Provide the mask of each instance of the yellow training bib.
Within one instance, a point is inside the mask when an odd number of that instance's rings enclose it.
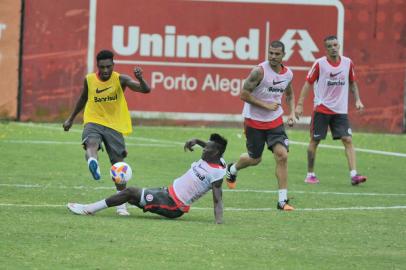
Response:
[[[125,135],[132,133],[132,125],[130,115],[124,93],[119,80],[119,73],[113,72],[109,80],[105,81],[101,81],[98,77],[96,73],[91,73],[86,76],[86,78],[88,89],[88,98],[84,113],[84,124],[89,123],[89,122],[99,124],[113,129]]]

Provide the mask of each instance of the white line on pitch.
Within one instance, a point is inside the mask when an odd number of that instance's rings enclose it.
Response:
[[[406,209],[406,206],[400,205],[393,206],[367,206],[349,207],[327,208],[296,208],[294,212],[299,211],[331,211],[353,211],[376,210],[387,210]],[[66,205],[56,204],[22,204],[4,203],[0,203],[0,207],[10,207],[33,208],[51,208],[66,207]],[[252,212],[257,211],[261,212],[272,211],[279,211],[274,208],[243,208],[225,207],[224,210],[227,211]],[[213,208],[205,207],[192,207],[191,210],[213,210]]]
[[[28,208],[33,207],[42,207],[46,208],[57,207],[66,207],[66,205],[60,205],[54,204],[56,205],[50,204],[40,204],[36,205],[30,204],[20,204],[4,203],[0,203],[0,206],[5,207],[20,207],[24,208],[24,207]]]
[[[348,192],[339,192],[319,191],[295,191],[289,190],[289,193],[306,194],[327,195],[339,195],[360,196],[406,196],[406,194],[398,193],[364,193],[358,192],[356,193],[352,192],[346,193]],[[229,192],[258,193],[278,193],[278,191],[276,190],[256,190],[242,189],[240,190],[223,190],[223,192]]]
[[[368,149],[360,148],[355,148],[356,152],[363,152],[376,154],[401,157],[406,157],[406,155],[405,153],[401,153],[384,151]],[[338,146],[321,144],[318,146],[322,148],[335,149],[344,150],[344,147],[342,146]],[[290,144],[293,144],[305,146],[307,147],[308,145],[308,143],[292,141],[289,141]]]
[[[367,206],[348,207],[328,208],[295,208],[295,211],[343,211],[364,210],[387,210],[402,209],[406,209],[406,204],[405,206],[401,205],[396,205],[398,206],[375,206],[371,207]],[[278,211],[277,209],[273,208],[241,208],[225,207],[224,210],[229,211]],[[212,208],[197,207],[193,207],[190,209],[203,210],[212,210]]]
[[[1,183],[0,186],[6,187],[19,188],[26,188],[49,189],[78,189],[83,190],[81,189],[90,190],[114,190],[114,186],[110,187],[102,186],[98,187],[80,186],[60,186],[62,185],[54,186],[34,184],[13,184]],[[403,197],[401,196],[406,196],[406,194],[398,193],[376,193],[346,192],[310,191],[298,191],[290,190],[289,193],[304,194],[327,195],[333,195],[356,196],[398,196]],[[238,193],[277,193],[277,190],[248,190],[250,189],[232,190],[224,189],[223,192]]]

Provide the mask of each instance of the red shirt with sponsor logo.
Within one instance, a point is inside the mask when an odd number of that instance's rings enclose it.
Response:
[[[314,84],[314,111],[329,114],[348,114],[348,99],[349,83],[356,81],[354,66],[350,58],[342,56],[338,62],[336,63],[329,61],[325,55],[324,57],[317,59],[308,73],[306,79],[310,84]]]

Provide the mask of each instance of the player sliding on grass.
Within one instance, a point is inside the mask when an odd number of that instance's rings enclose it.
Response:
[[[350,180],[352,185],[357,185],[366,181],[367,177],[357,173],[356,166],[356,159],[354,147],[352,141],[352,133],[348,117],[348,94],[349,90],[354,94],[356,110],[362,111],[365,108],[361,101],[355,75],[353,63],[350,58],[338,55],[340,46],[336,36],[329,36],[324,39],[324,44],[327,56],[317,59],[308,73],[306,81],[301,91],[296,108],[296,116],[299,117],[303,114],[303,103],[313,83],[314,85],[314,110],[311,122],[311,136],[307,151],[308,167],[308,172],[304,183],[313,184],[319,184],[319,179],[315,176],[314,168],[317,148],[321,140],[325,139],[329,126],[334,140],[341,139],[344,146],[350,172]]]
[[[227,145],[227,140],[217,134],[211,134],[209,141],[205,142],[198,139],[192,139],[186,142],[183,149],[193,151],[192,147],[197,144],[203,147],[201,159],[193,163],[188,171],[180,177],[174,180],[172,185],[168,187],[158,188],[147,188],[129,187],[118,193],[106,199],[90,204],[86,204],[68,203],[67,208],[75,214],[86,215],[93,214],[103,209],[123,204],[127,202],[140,208],[145,212],[152,212],[170,218],[178,218],[189,211],[190,205],[212,189],[215,220],[217,224],[221,224],[223,220],[222,183],[225,173],[225,162],[222,157]]]
[[[150,88],[143,78],[142,71],[139,67],[134,69],[134,75],[138,82],[133,80],[130,76],[114,72],[113,52],[106,50],[102,50],[97,55],[97,64],[98,72],[88,74],[85,79],[82,92],[70,117],[64,122],[63,127],[65,131],[69,131],[77,114],[85,107],[83,123],[85,124],[82,136],[82,143],[86,152],[86,158],[90,172],[95,180],[99,180],[101,178],[98,160],[98,152],[103,142],[109,156],[111,164],[122,161],[127,155],[123,134],[128,136],[132,131],[132,125],[124,93],[126,86],[135,92],[150,93]],[[118,215],[129,215],[125,205],[116,207]],[[125,185],[116,184],[117,191],[125,189]]]

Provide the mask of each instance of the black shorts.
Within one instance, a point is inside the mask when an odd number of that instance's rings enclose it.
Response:
[[[263,152],[265,143],[267,144],[268,149],[273,152],[273,146],[279,143],[282,145],[288,150],[289,141],[284,128],[284,125],[281,125],[275,128],[267,130],[257,129],[245,125],[246,144],[248,155],[252,158],[256,159],[261,157]]]
[[[101,143],[103,142],[108,154],[111,164],[121,161],[127,156],[127,152],[125,147],[125,143],[123,135],[119,132],[115,130],[105,126],[93,123],[86,123],[82,135],[82,143],[86,150],[86,143],[89,138],[95,139],[99,146],[99,150],[101,147]]]
[[[161,188],[155,188],[147,189],[149,188],[144,189],[142,194],[144,203],[143,210],[145,212],[151,212],[169,218],[177,218],[183,215],[185,213],[179,209],[174,200],[171,196],[167,187],[163,187]]]
[[[312,117],[311,124],[310,134],[313,140],[317,141],[325,139],[328,131],[329,126],[334,140],[340,139],[343,137],[352,136],[352,132],[350,126],[348,116],[347,114],[326,114],[318,112],[314,112]]]

